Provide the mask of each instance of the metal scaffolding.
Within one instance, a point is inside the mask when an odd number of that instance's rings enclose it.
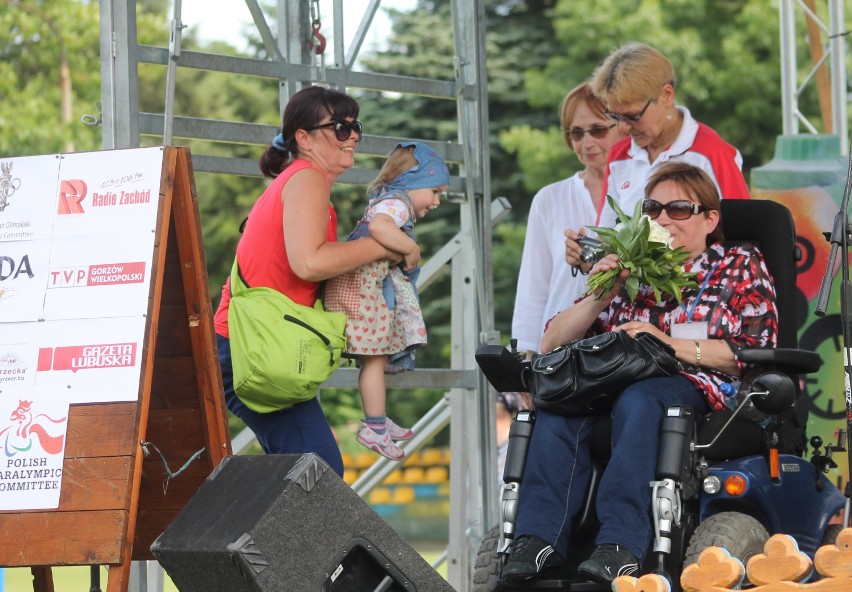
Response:
[[[844,0],[826,0],[827,19],[819,17],[815,0],[780,0],[779,5],[783,135],[798,135],[800,123],[810,133],[820,133],[818,128],[807,115],[800,110],[799,97],[810,84],[816,84],[820,102],[822,133],[839,135],[842,154],[848,154],[848,110],[846,64],[846,33]],[[811,64],[802,80],[798,81],[798,53],[796,23],[797,6],[802,12],[806,32],[805,38],[810,48]],[[823,35],[827,36],[823,43]]]
[[[452,266],[452,352],[450,369],[419,369],[410,374],[387,379],[389,388],[447,388],[445,398],[415,425],[418,437],[403,446],[410,454],[449,423],[451,442],[449,539],[445,555],[449,583],[460,592],[469,590],[475,555],[485,532],[498,521],[494,406],[482,374],[476,370],[474,355],[477,345],[500,341],[494,329],[491,272],[491,225],[509,210],[505,199],[492,201],[490,188],[484,0],[452,0],[452,10],[455,56],[446,71],[455,73],[453,80],[437,80],[359,71],[355,62],[382,0],[370,0],[348,48],[343,37],[344,0],[277,0],[276,15],[272,28],[256,0],[244,0],[270,59],[254,59],[182,50],[181,0],[175,0],[168,48],[138,44],[135,0],[100,0],[103,125],[104,149],[139,147],[143,137],[162,137],[162,144],[170,144],[174,137],[258,145],[258,154],[277,132],[277,126],[177,116],[173,113],[177,71],[184,68],[263,78],[279,86],[280,112],[294,92],[318,81],[340,90],[361,89],[447,99],[457,104],[458,141],[441,143],[425,137],[449,162],[458,163],[460,174],[452,179],[451,190],[462,195],[458,234],[423,266],[419,286],[423,291],[443,266]],[[143,63],[166,67],[165,104],[164,113],[139,112],[139,68]],[[194,171],[258,176],[256,160],[193,154]],[[317,35],[318,10],[332,6],[334,58],[326,65],[326,55],[314,50],[326,41]],[[363,497],[396,467],[383,459],[372,466],[353,486]],[[366,135],[358,146],[359,153],[385,156],[401,138]],[[340,369],[326,386],[330,387],[357,387],[357,369]],[[366,183],[375,176],[375,170],[353,168],[340,178],[341,182]],[[149,577],[147,567],[137,573],[140,590],[162,589],[162,577]],[[247,438],[242,434],[233,449],[239,450]]]

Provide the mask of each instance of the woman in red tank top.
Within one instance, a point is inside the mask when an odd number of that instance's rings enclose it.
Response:
[[[303,89],[291,97],[284,110],[281,129],[260,159],[260,171],[272,181],[251,210],[236,252],[241,272],[248,285],[274,288],[300,304],[312,306],[317,298],[322,281],[373,261],[388,258],[399,262],[403,256],[388,250],[372,238],[349,242],[336,242],[337,219],[330,197],[331,186],[340,175],[353,166],[356,147],[362,136],[358,104],[352,97],[334,90],[317,86]],[[266,453],[318,453],[341,477],[343,473],[342,458],[330,427],[317,398],[277,412],[257,413],[247,408],[234,392],[227,318],[231,287],[226,281],[214,320],[227,407],[252,430]]]

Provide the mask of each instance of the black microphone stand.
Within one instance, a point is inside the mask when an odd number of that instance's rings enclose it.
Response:
[[[840,251],[841,263],[841,311],[840,315],[842,332],[843,358],[845,381],[846,435],[852,435],[852,393],[850,378],[852,374],[852,324],[852,286],[849,275],[849,259],[848,254],[850,229],[848,218],[848,208],[850,192],[852,188],[852,154],[850,156],[846,182],[839,210],[835,217],[831,235],[827,237],[831,245],[827,268],[821,283],[815,313],[819,318],[825,315],[832,286],[833,274],[836,267],[837,255]],[[844,491],[847,498],[844,520],[846,527],[850,526],[850,499],[852,499],[852,483],[848,480]],[[848,465],[848,478],[852,480],[852,454],[847,453]]]

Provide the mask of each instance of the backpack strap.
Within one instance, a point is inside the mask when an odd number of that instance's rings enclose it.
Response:
[[[230,284],[230,289],[232,297],[236,294],[250,288],[242,275],[236,256],[232,268],[230,277],[231,281]]]

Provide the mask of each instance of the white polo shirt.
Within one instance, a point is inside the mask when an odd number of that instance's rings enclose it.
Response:
[[[711,128],[696,121],[685,107],[677,106],[678,110],[683,114],[683,125],[677,137],[670,147],[660,153],[654,163],[650,163],[647,150],[635,144],[629,136],[619,141],[611,148],[608,159],[606,179],[599,209],[598,226],[611,227],[616,223],[616,215],[606,202],[606,194],[611,195],[625,214],[632,215],[637,202],[643,200],[645,184],[652,174],[663,165],[671,161],[685,162],[704,170],[715,183],[723,199],[749,199],[750,195],[747,183],[742,173],[742,158],[738,150],[724,140]]]

